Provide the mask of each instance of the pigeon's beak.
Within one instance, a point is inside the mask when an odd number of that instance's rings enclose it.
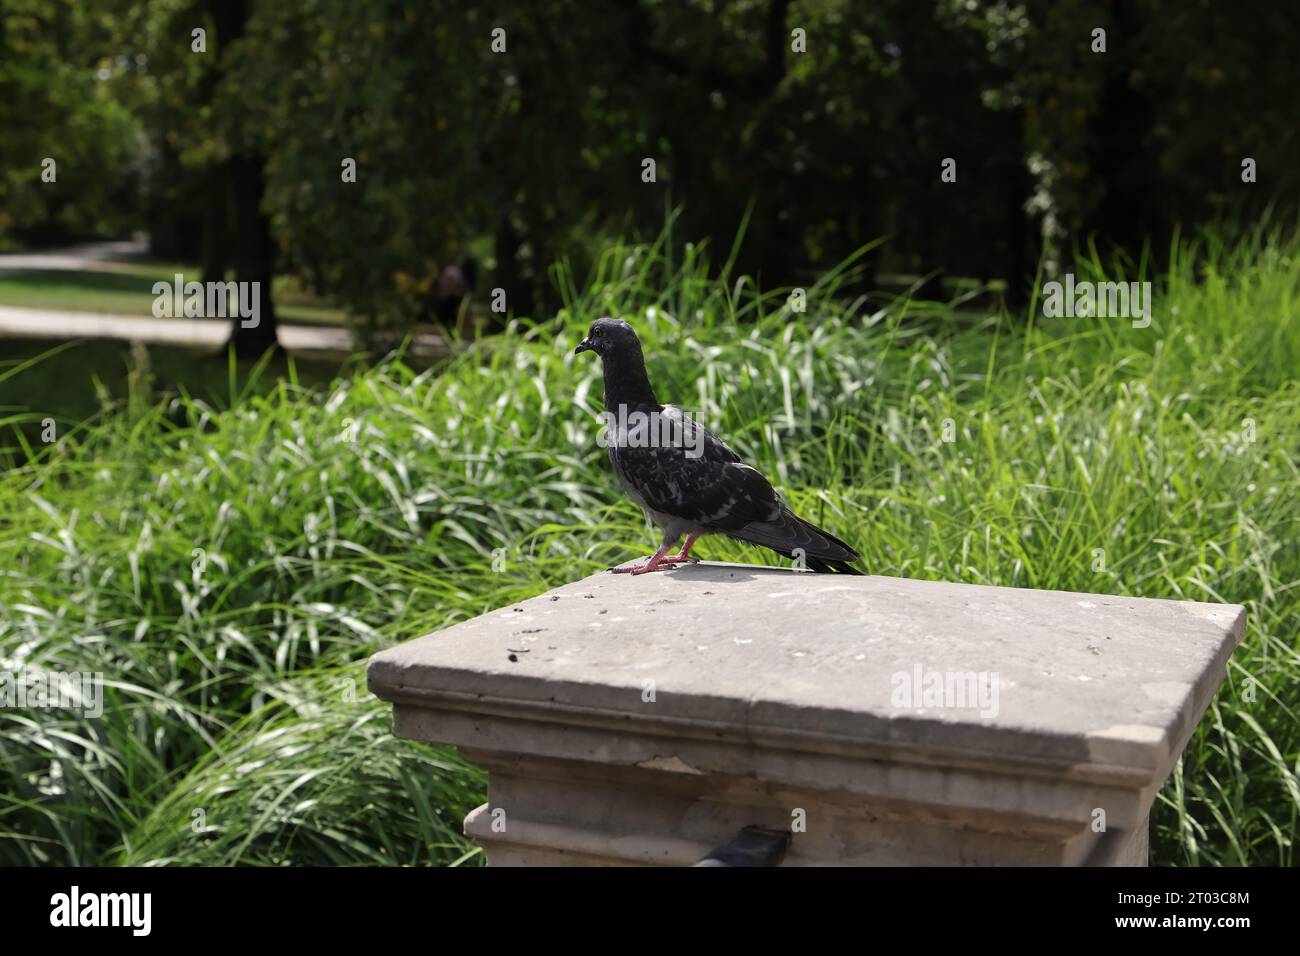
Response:
[[[575,355],[583,352],[592,350],[592,347],[588,339],[583,339],[574,350]]]

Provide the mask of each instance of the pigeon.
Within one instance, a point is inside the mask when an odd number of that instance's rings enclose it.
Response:
[[[624,320],[598,318],[573,354],[591,351],[600,356],[603,366],[606,442],[611,466],[625,491],[663,533],[662,546],[650,557],[612,569],[617,573],[643,574],[698,560],[690,557],[690,549],[703,535],[719,533],[770,549],[819,573],[863,574],[850,565],[860,557],[854,548],[795,514],[761,473],[743,461],[732,449],[678,409],[658,403],[647,374],[641,344],[632,326]],[[685,535],[680,553],[668,554]]]

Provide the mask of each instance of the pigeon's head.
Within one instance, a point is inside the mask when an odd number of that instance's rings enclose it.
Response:
[[[632,353],[640,355],[640,344],[636,334],[631,325],[625,321],[608,318],[600,318],[593,322],[586,337],[575,349],[575,354],[587,351],[593,351],[605,359],[613,356]]]

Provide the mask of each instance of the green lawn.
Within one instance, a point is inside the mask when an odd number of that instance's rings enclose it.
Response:
[[[623,315],[639,327],[660,395],[696,412],[785,490],[798,511],[861,548],[864,568],[887,576],[1245,603],[1249,625],[1228,677],[1153,810],[1153,862],[1164,865],[1294,864],[1300,797],[1300,385],[1300,242],[1259,236],[1228,248],[1210,239],[1185,249],[1157,284],[1153,326],[1139,330],[1120,320],[969,319],[904,300],[867,317],[835,295],[843,274],[834,270],[809,291],[807,314],[789,315],[783,294],[754,295],[754,282],[708,271],[698,247],[670,266],[659,247],[611,248],[596,275],[580,282],[560,273],[568,304],[554,323],[524,324],[425,373],[395,361],[313,389],[285,382],[255,388],[223,410],[198,397],[130,401],[52,444],[23,449],[15,434],[0,476],[0,656],[23,667],[104,672],[107,689],[103,718],[56,710],[0,711],[0,863],[445,864],[479,859],[460,833],[460,817],[483,798],[483,776],[451,751],[393,739],[387,707],[365,694],[361,668],[368,653],[643,553],[652,540],[635,508],[618,492],[597,439],[598,365],[570,352],[594,316]],[[708,559],[767,560],[768,554],[709,538],[697,550]],[[29,369],[10,378],[7,402],[21,404]],[[1095,261],[1079,260],[1076,275],[1121,278]],[[493,571],[495,548],[505,548],[505,570]]]
[[[0,305],[31,308],[129,315],[147,317],[152,315],[154,283],[161,281],[171,284],[178,273],[188,281],[195,281],[201,272],[196,265],[148,261],[96,263],[92,270],[40,270],[0,272]],[[274,290],[277,316],[282,321],[309,324],[342,324],[346,318],[343,310],[312,295],[290,277],[276,278]]]

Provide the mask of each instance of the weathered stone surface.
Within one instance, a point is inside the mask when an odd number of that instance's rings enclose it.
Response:
[[[462,746],[491,771],[490,807],[467,818],[467,829],[487,846],[493,863],[689,863],[752,822],[781,827],[802,821],[786,863],[1066,863],[1143,861],[1149,805],[1216,689],[1245,624],[1242,607],[867,577],[813,575],[742,565],[704,564],[638,577],[602,573],[375,655],[368,674],[372,690],[395,703],[398,734]],[[958,692],[985,690],[983,701]],[[1106,832],[1093,832],[1103,812]]]

